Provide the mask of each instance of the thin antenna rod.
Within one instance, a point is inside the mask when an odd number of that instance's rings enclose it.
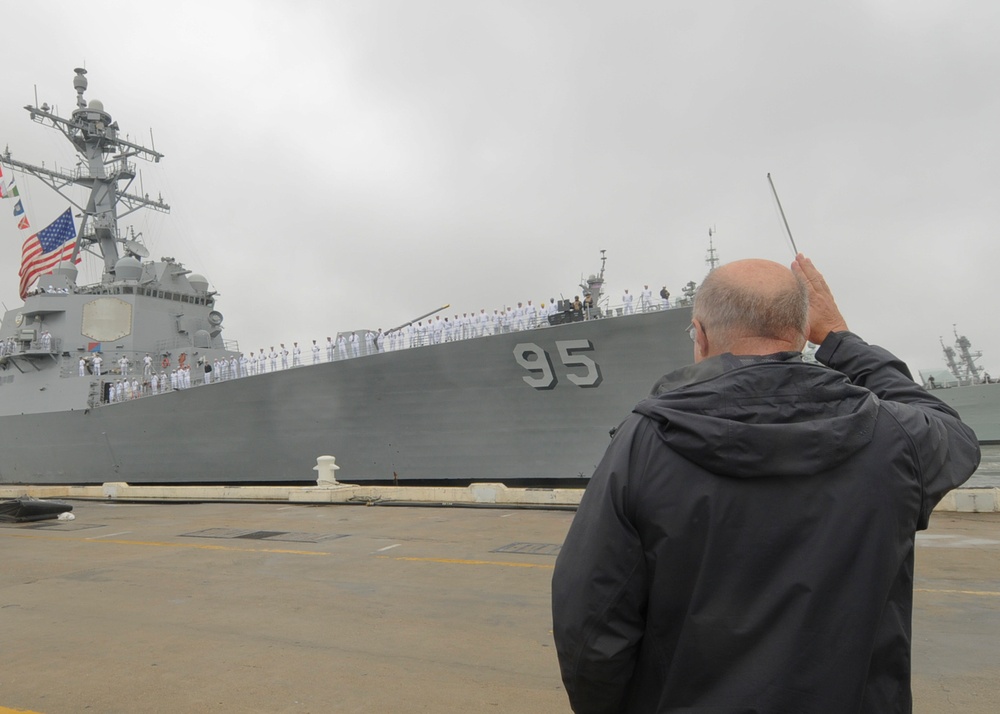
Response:
[[[767,178],[776,202],[794,253],[797,257],[798,251],[787,220],[782,207],[770,173],[768,173]]]

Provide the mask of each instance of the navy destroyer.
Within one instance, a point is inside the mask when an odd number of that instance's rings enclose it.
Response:
[[[137,159],[159,162],[162,154],[126,139],[100,101],[83,99],[88,83],[85,69],[75,70],[76,108],[66,119],[45,104],[25,106],[32,120],[62,132],[82,159],[75,170],[65,171],[21,162],[8,151],[0,158],[1,167],[35,177],[59,192],[76,207],[80,225],[74,248],[52,247],[60,259],[28,292],[22,278],[23,305],[6,311],[0,330],[0,482],[33,484],[310,482],[318,455],[335,455],[344,481],[474,481],[541,482],[587,479],[605,450],[610,432],[662,374],[692,361],[692,347],[684,332],[690,321],[690,307],[644,303],[639,310],[610,310],[602,298],[603,269],[585,282],[594,308],[562,304],[562,310],[511,328],[481,330],[470,339],[419,339],[409,324],[392,350],[366,339],[349,354],[328,352],[329,358],[275,371],[273,356],[247,368],[239,344],[224,332],[224,319],[209,281],[170,256],[152,260],[142,242],[119,221],[138,209],[169,211],[166,202],[131,191]],[[76,263],[81,257],[104,264],[100,282],[79,285]],[[57,242],[77,231],[75,221],[60,233]],[[220,364],[239,379],[221,379]]]

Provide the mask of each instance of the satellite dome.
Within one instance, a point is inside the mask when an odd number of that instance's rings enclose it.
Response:
[[[118,280],[128,280],[137,281],[141,277],[142,271],[141,263],[136,258],[129,256],[118,259],[115,265],[115,274]]]
[[[78,274],[78,270],[75,264],[69,261],[64,261],[59,263],[57,267],[52,272],[56,275],[64,275],[70,283],[75,283]]]
[[[188,276],[188,283],[198,292],[208,292],[209,281],[204,275],[193,273]]]
[[[100,112],[104,112],[104,108],[103,103],[99,100],[93,99],[89,101],[87,108],[91,110]]]

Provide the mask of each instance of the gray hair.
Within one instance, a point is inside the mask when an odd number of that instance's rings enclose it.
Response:
[[[726,271],[712,271],[700,285],[695,295],[693,314],[719,345],[728,345],[735,339],[745,337],[760,337],[774,339],[787,339],[791,336],[807,335],[808,331],[808,318],[809,298],[807,285],[796,276],[793,284],[790,280],[787,286],[777,284],[766,290],[748,286],[736,281],[726,279]]]

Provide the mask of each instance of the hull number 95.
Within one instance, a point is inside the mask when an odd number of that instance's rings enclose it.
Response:
[[[561,363],[567,368],[565,377],[571,383],[582,388],[593,388],[599,386],[603,379],[599,365],[587,355],[581,353],[593,351],[594,346],[588,339],[555,341],[556,352]],[[551,357],[548,352],[535,343],[519,343],[514,348],[514,356],[517,363],[531,374],[522,377],[525,383],[538,390],[552,390],[558,382]]]

